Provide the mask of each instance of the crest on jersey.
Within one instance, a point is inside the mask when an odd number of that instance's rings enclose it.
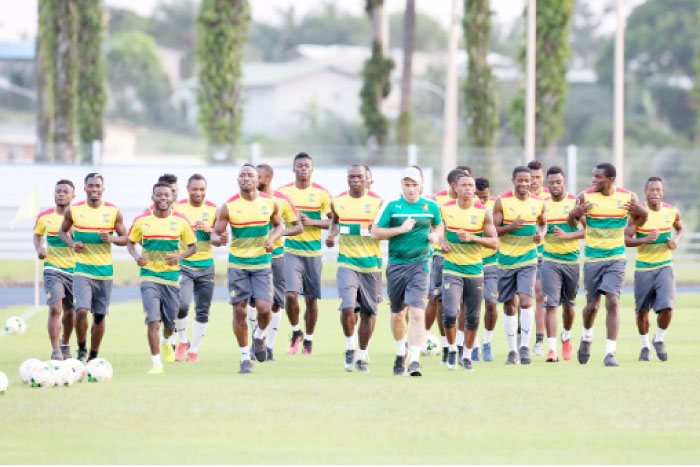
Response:
[[[617,207],[619,210],[622,206],[622,200],[617,200]]]
[[[536,207],[534,206],[532,206],[532,215],[536,215]]]
[[[670,222],[670,218],[668,214],[667,214],[664,216],[665,222]]]
[[[566,214],[568,212],[569,208],[569,206],[563,206],[563,212]]]
[[[314,195],[315,194],[311,193],[309,195],[309,201],[314,201]]]
[[[170,230],[175,230],[175,223],[176,222],[172,221],[170,223]]]
[[[364,212],[366,213],[370,213],[371,206],[368,204],[367,203],[364,207]]]
[[[476,224],[477,220],[477,216],[476,215],[472,215],[471,218],[471,222],[472,224]]]
[[[261,209],[262,214],[268,214],[267,210],[267,206],[262,204]]]
[[[105,213],[104,215],[103,213],[103,222],[107,223],[109,220],[109,214]]]
[[[427,211],[428,209],[428,207],[427,203],[423,203],[422,206],[423,211]]]
[[[208,219],[208,213],[204,212],[202,216],[203,221],[207,221]]]

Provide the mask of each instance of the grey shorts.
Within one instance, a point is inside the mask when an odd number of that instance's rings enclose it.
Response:
[[[626,260],[624,259],[617,260],[590,262],[584,262],[584,285],[586,292],[586,297],[588,301],[593,301],[598,299],[601,294],[608,294],[620,296],[622,289],[624,285]]]
[[[568,264],[545,260],[541,268],[542,280],[542,291],[545,307],[556,307],[562,305],[575,305],[575,299],[578,291],[580,271],[579,264]]]
[[[270,268],[258,269],[244,269],[228,268],[228,283],[230,298],[229,304],[235,304],[241,301],[247,301],[251,299],[258,299],[272,302],[273,298],[272,285],[272,273]]]
[[[271,258],[271,265],[273,281],[273,303],[282,309],[285,307],[285,276],[284,257]]]
[[[376,315],[378,305],[381,301],[381,272],[373,272],[363,273],[344,267],[338,267],[336,279],[340,298],[341,299],[340,310],[349,309],[353,309],[358,312]]]
[[[60,272],[50,269],[44,269],[44,289],[47,299],[46,303],[50,306],[62,300],[63,307],[73,308],[74,303],[73,292],[73,277],[71,274]]]
[[[171,329],[175,328],[175,321],[179,304],[179,290],[178,286],[149,282],[141,282],[140,287],[143,307],[145,315],[145,323],[148,324],[158,321],[162,321],[164,326]]]
[[[503,303],[508,302],[514,298],[516,294],[527,295],[534,298],[535,292],[536,272],[537,266],[533,264],[513,269],[499,269],[498,289],[499,293],[498,302]]]
[[[498,299],[499,295],[498,290],[498,284],[499,270],[496,263],[492,265],[483,268],[484,277],[483,278],[484,283],[483,286],[483,297],[486,302],[493,303],[498,303]]]
[[[443,275],[443,316],[454,318],[458,316],[461,304],[465,306],[466,329],[473,331],[478,329],[479,318],[482,298],[483,298],[483,286],[484,282],[483,277],[468,278],[449,274]]]
[[[395,263],[389,263],[386,270],[387,286],[388,294],[390,301],[391,312],[396,313],[402,311],[405,306],[410,306],[425,309],[427,302],[429,280],[429,276],[427,262],[418,262],[405,264]]]
[[[676,291],[675,282],[674,271],[672,266],[666,266],[661,268],[645,271],[636,271],[634,279],[635,309],[636,313],[645,313],[652,309],[657,313],[662,310],[674,308]]]
[[[213,295],[215,283],[215,274],[214,265],[208,268],[204,269],[193,269],[186,267],[180,267],[180,274],[179,307],[178,319],[182,319],[186,317],[193,299],[194,298],[195,303],[196,321],[203,323],[207,323]]]
[[[430,269],[430,274],[429,297],[441,302],[443,290],[442,291],[443,275],[444,257],[436,255],[432,259],[432,263]]]
[[[321,297],[322,256],[309,257],[305,257],[285,252],[284,257],[285,283],[285,292],[296,292],[308,297],[320,299]]]
[[[537,269],[537,273],[536,280],[541,280],[542,278],[542,273],[543,257],[542,255],[538,253]]]
[[[73,280],[73,294],[75,298],[75,310],[87,309],[96,314],[107,315],[111,297],[112,285],[112,280],[98,280],[78,275],[74,275]]]

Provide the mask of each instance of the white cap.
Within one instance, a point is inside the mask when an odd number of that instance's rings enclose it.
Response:
[[[420,184],[423,180],[422,176],[420,172],[417,168],[413,167],[407,167],[402,171],[401,178],[402,180],[407,178],[412,180]]]

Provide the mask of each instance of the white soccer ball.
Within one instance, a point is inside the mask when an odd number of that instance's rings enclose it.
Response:
[[[113,375],[113,369],[110,363],[106,360],[102,358],[96,358],[87,363],[87,376],[89,382],[108,382],[112,379]]]
[[[72,386],[74,382],[74,374],[71,368],[63,362],[60,362],[59,369],[56,374],[57,374],[56,378],[57,384],[65,386]]]
[[[54,375],[51,366],[45,363],[32,369],[31,374],[31,387],[53,387],[55,384]]]
[[[43,365],[43,362],[38,359],[34,358],[30,358],[22,363],[19,368],[19,375],[22,382],[26,384],[31,384],[31,374],[33,369]]]
[[[55,386],[63,386],[67,384],[66,376],[71,376],[71,380],[73,376],[65,372],[61,361],[54,360],[50,360],[45,362],[46,365],[48,365],[52,373]]]
[[[433,356],[440,355],[440,339],[431,334],[427,336],[421,350],[421,354],[424,356],[428,356],[432,355]]]
[[[5,332],[8,334],[15,335],[24,334],[26,331],[26,323],[22,318],[14,316],[7,319],[5,325]]]
[[[0,372],[0,395],[4,394],[8,388],[9,384],[8,379],[5,373],[1,371]]]
[[[72,371],[73,378],[73,382],[76,383],[82,382],[82,381],[86,375],[86,369],[84,364],[80,361],[74,358],[69,358],[71,359],[64,360],[63,364]]]

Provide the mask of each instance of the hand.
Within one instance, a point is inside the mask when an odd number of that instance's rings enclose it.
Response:
[[[580,202],[571,210],[570,215],[575,218],[579,218],[584,215],[595,206],[590,202],[587,201],[582,203]]]
[[[220,241],[222,246],[224,246],[228,244],[229,242],[229,233],[228,231],[224,231],[220,236]]]
[[[265,243],[264,247],[267,253],[271,253],[273,251],[274,247],[274,243],[272,239],[268,237]]]
[[[199,231],[203,231],[209,233],[213,230],[210,226],[203,221],[202,222],[201,220],[196,222],[194,226],[194,230]]]
[[[659,233],[658,229],[649,233],[649,234],[645,239],[645,243],[651,243],[655,242],[658,238],[659,237]]]
[[[537,244],[541,243],[542,239],[542,236],[540,232],[538,231],[533,237],[533,241],[536,245]]]
[[[111,233],[107,231],[100,231],[99,234],[100,237],[103,243],[109,243],[111,239]]]
[[[335,239],[334,237],[329,235],[326,239],[326,246],[329,248],[333,248],[335,245]]]
[[[560,240],[564,240],[568,239],[568,234],[561,229],[560,227],[556,226],[553,229],[555,238]]]
[[[136,261],[138,265],[138,266],[143,267],[148,263],[149,259],[147,256],[143,255],[140,255]]]
[[[510,225],[513,231],[514,230],[520,229],[522,228],[524,224],[524,220],[522,219],[520,215],[517,216],[517,217]]]
[[[639,204],[637,200],[632,199],[623,205],[623,209],[627,209],[628,213],[636,217],[643,216],[647,214],[647,209],[641,204]]]
[[[468,231],[461,230],[457,232],[458,238],[463,242],[468,242],[472,241],[472,233],[471,235]]]
[[[415,225],[416,223],[415,219],[408,217],[401,226],[402,233],[406,233],[411,231]]]
[[[667,241],[668,248],[671,250],[676,250],[677,248],[677,240],[671,237],[669,237],[669,239]]]
[[[303,226],[312,226],[314,221],[306,215],[300,212],[299,217]]]
[[[448,253],[452,251],[451,248],[450,244],[442,239],[439,240],[440,247],[443,252]]]
[[[180,259],[180,255],[176,253],[169,253],[165,255],[165,263],[170,266],[174,266],[178,264]]]
[[[46,249],[42,247],[37,250],[37,255],[38,259],[43,260],[47,257]]]
[[[73,249],[76,253],[80,253],[83,252],[85,247],[84,246],[83,242],[79,241],[73,244]]]
[[[439,242],[441,240],[437,233],[438,232],[432,232],[428,234],[427,238],[430,244],[435,244]]]

